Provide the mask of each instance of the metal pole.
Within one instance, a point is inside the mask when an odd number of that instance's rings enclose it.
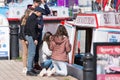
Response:
[[[19,44],[18,35],[18,31],[19,29],[17,25],[12,25],[10,28],[10,59],[17,59],[15,58],[19,57]]]
[[[93,63],[93,57],[91,53],[85,53],[85,55],[83,65],[84,69],[83,67],[83,79],[86,80],[94,80],[94,73],[93,68],[94,70],[93,66],[94,68]]]

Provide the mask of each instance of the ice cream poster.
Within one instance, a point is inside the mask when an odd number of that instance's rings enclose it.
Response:
[[[96,80],[120,80],[120,43],[115,42],[113,43],[106,42],[108,43],[94,43],[94,50],[95,58],[96,64],[95,62],[96,68]]]

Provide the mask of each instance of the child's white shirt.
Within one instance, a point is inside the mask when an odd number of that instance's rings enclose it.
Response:
[[[40,52],[41,56],[42,59],[40,59],[40,63],[41,63],[47,60],[47,56],[51,56],[52,52],[49,48],[47,42],[45,40],[42,45],[41,54]]]

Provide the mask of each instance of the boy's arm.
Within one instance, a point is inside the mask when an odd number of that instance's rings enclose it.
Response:
[[[47,15],[50,14],[50,10],[46,3],[46,0],[41,0],[43,5],[44,5],[43,14],[43,15]]]
[[[44,15],[46,15],[50,14],[50,10],[48,6],[47,5],[47,4],[44,5],[45,11],[46,14]]]

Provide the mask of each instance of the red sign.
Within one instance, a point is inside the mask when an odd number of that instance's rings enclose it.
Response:
[[[113,75],[113,74],[106,75],[102,74],[98,75],[97,76],[97,80],[120,80],[120,74]]]
[[[120,80],[120,43],[107,43],[103,42],[101,43],[94,43],[94,50],[95,60],[96,64],[95,62],[96,70],[95,68],[96,72],[95,80]]]
[[[97,54],[120,54],[120,46],[97,46]]]

